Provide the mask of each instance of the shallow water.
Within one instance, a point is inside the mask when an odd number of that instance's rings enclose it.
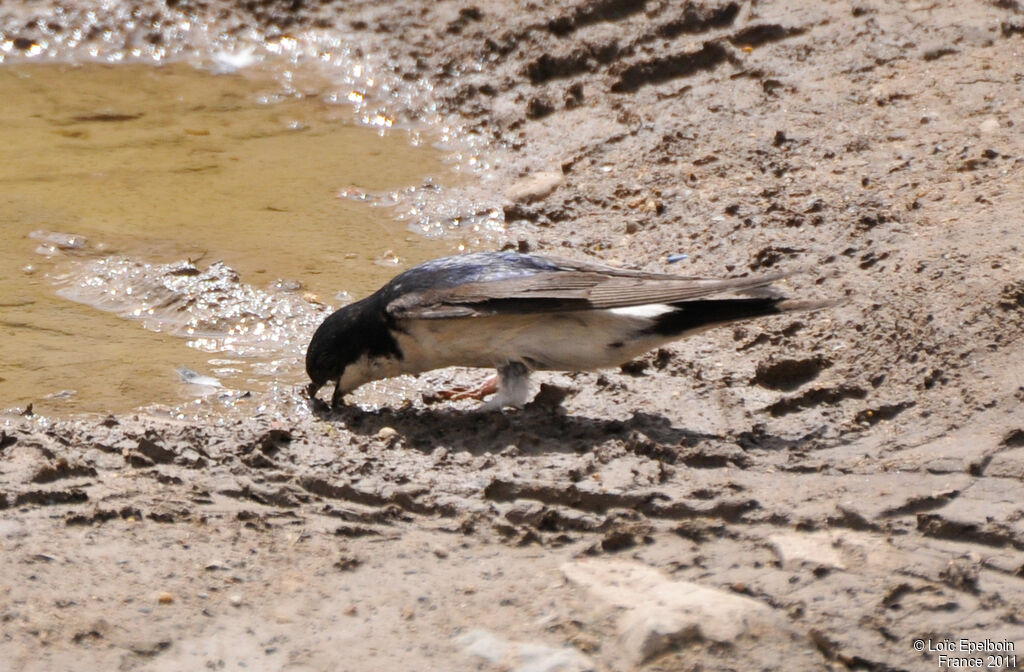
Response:
[[[439,150],[416,144],[408,133],[392,129],[385,133],[349,123],[350,108],[324,100],[330,85],[272,69],[217,76],[182,65],[19,65],[0,68],[0,144],[6,157],[0,167],[0,410],[32,404],[45,412],[118,412],[153,404],[173,404],[199,393],[226,393],[182,383],[174,367],[182,366],[217,378],[234,395],[274,381],[301,380],[301,339],[322,310],[317,301],[337,305],[339,289],[357,297],[369,292],[403,266],[452,251],[458,242],[425,239],[410,232],[390,208],[374,207],[372,195],[447,180]],[[188,259],[195,261],[195,275],[217,260],[238,271],[238,281],[215,297],[219,313],[203,334],[188,331],[192,306],[205,290],[202,284],[187,287],[172,306],[180,319],[162,320],[155,293],[180,290],[153,287]],[[267,347],[239,351],[231,334],[266,337]],[[301,318],[274,323],[265,317],[282,305]]]

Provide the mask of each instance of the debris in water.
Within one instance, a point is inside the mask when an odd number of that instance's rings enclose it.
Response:
[[[77,250],[81,250],[85,248],[87,244],[87,240],[84,236],[59,232],[55,232],[42,230],[36,230],[29,233],[28,237],[42,243],[35,249],[36,253],[45,256],[53,256],[62,251]]]
[[[401,258],[394,252],[392,250],[388,249],[381,255],[374,260],[374,264],[381,266],[399,266],[402,262]]]
[[[302,289],[302,283],[296,280],[278,279],[269,285],[272,290],[291,292],[295,292]]]
[[[222,388],[223,386],[217,378],[203,375],[184,366],[180,366],[175,369],[183,383],[208,387]]]

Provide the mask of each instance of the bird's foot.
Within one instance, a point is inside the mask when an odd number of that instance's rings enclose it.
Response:
[[[499,367],[498,372],[496,389],[497,393],[482,405],[481,410],[486,411],[496,411],[507,407],[520,408],[530,400],[531,390],[529,379],[531,370],[524,364],[518,361],[511,361]]]
[[[436,397],[443,400],[454,401],[469,399],[475,399],[481,401],[487,396],[498,392],[498,377],[496,374],[476,388],[472,389],[460,388],[454,388],[447,390],[440,390],[434,393]]]

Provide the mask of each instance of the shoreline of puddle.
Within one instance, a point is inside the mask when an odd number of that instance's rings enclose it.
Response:
[[[445,153],[398,127],[385,131],[352,124],[352,107],[325,99],[329,82],[296,86],[290,73],[291,93],[282,93],[282,70],[213,75],[184,63],[170,64],[0,64],[0,78],[25,71],[72,70],[75,74],[114,78],[123,74],[170,80],[151,85],[157,93],[178,86],[172,100],[208,117],[205,124],[184,120],[180,109],[138,113],[141,108],[100,102],[40,118],[71,156],[62,165],[74,168],[65,172],[42,165],[44,150],[33,153],[33,128],[17,128],[25,144],[15,174],[0,174],[0,199],[7,214],[0,222],[8,248],[0,300],[0,323],[6,345],[0,374],[0,414],[15,415],[31,405],[32,412],[60,417],[137,411],[177,417],[228,417],[239,409],[246,417],[264,407],[260,399],[283,399],[296,407],[306,340],[329,309],[366,294],[409,265],[479,243],[480,227],[468,235],[428,236],[413,232],[422,194],[438,199],[459,177],[446,163]],[[275,113],[274,129],[245,133],[234,120],[247,113],[239,85],[255,74],[267,91],[256,109]],[[232,179],[212,191],[242,195],[241,205],[223,205],[239,228],[233,232],[210,216],[214,196],[201,191],[219,171]],[[82,213],[81,202],[53,195],[62,179],[77,184],[77,194],[95,194],[118,212],[111,214],[98,207]],[[181,180],[177,195],[161,201],[142,179],[156,168],[164,169],[160,189]],[[195,103],[185,81],[194,78],[216,82],[217,100]],[[317,151],[363,169],[356,180],[315,162]],[[164,129],[115,139],[118,130],[152,121],[159,130],[161,118],[178,129],[176,139]],[[231,155],[245,142],[272,145],[273,160]],[[295,190],[311,182],[320,186],[313,215],[301,213],[304,197]],[[191,147],[175,164],[155,157],[160,145]],[[257,184],[253,164],[267,163],[272,178]],[[103,151],[99,166],[81,149],[90,141]],[[361,133],[370,148],[364,156],[348,151]],[[296,165],[316,166],[312,176],[297,175]],[[201,228],[202,236],[185,234],[189,220]],[[146,86],[123,88],[141,96]],[[141,211],[147,202],[153,209],[148,219]],[[217,110],[232,123],[217,123]],[[306,118],[294,108],[311,107]],[[68,102],[68,84],[59,93]],[[312,136],[311,146],[295,146]],[[339,232],[337,221],[351,222]],[[273,185],[284,189],[272,198]]]

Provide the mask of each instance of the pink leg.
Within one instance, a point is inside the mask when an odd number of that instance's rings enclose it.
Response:
[[[473,399],[482,400],[487,396],[498,392],[498,376],[494,375],[477,388],[470,390],[461,389],[441,390],[436,393],[438,398],[455,401],[466,399]]]

